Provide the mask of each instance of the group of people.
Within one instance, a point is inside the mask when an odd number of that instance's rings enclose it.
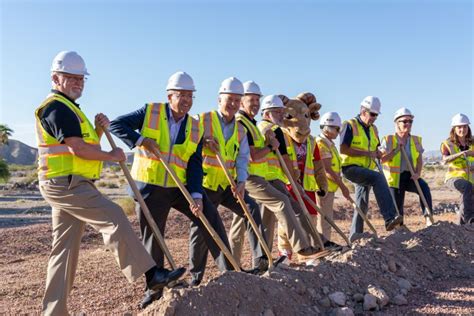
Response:
[[[76,52],[63,51],[54,58],[51,70],[53,89],[35,112],[39,157],[38,177],[41,194],[52,207],[53,245],[49,260],[43,307],[44,314],[66,314],[68,296],[73,284],[82,232],[87,223],[103,234],[105,245],[110,248],[127,280],[134,281],[145,274],[145,295],[141,303],[141,308],[160,298],[164,287],[177,280],[186,272],[184,268],[164,269],[164,253],[141,207],[137,208],[141,239],[137,237],[120,207],[101,194],[93,184],[100,176],[103,161],[122,162],[126,157],[121,149],[102,150],[100,144],[102,133],[107,129],[135,151],[131,174],[161,234],[165,234],[166,221],[171,207],[190,218],[189,266],[192,285],[199,285],[203,278],[209,250],[220,272],[234,269],[220,246],[201,220],[204,216],[236,261],[240,263],[244,237],[247,236],[252,254],[253,273],[262,273],[268,269],[269,259],[258,235],[263,236],[267,246],[271,249],[277,224],[278,249],[281,256],[304,262],[311,260],[325,248],[338,250],[342,247],[331,241],[331,227],[321,216],[320,211],[332,220],[335,193],[340,187],[343,197],[352,202],[350,191],[344,182],[343,177],[355,185],[355,202],[362,212],[368,213],[369,193],[372,187],[388,232],[403,224],[403,204],[406,191],[419,193],[414,185],[417,180],[428,205],[428,210],[421,204],[427,225],[433,224],[429,213],[432,203],[429,187],[421,177],[423,162],[421,137],[410,134],[414,116],[406,107],[397,111],[394,118],[396,132],[380,139],[374,123],[380,113],[381,104],[377,97],[367,96],[362,102],[357,116],[343,123],[336,112],[328,112],[320,118],[321,133],[316,137],[310,135],[309,123],[320,115],[307,109],[318,103],[310,93],[300,95],[292,101],[303,103],[299,113],[308,126],[307,131],[293,134],[288,132],[297,113],[288,113],[289,100],[285,96],[270,95],[263,98],[258,84],[252,81],[243,82],[232,76],[221,83],[216,104],[207,112],[192,117],[189,113],[193,104],[195,86],[192,77],[183,71],[170,76],[166,89],[168,102],[147,104],[110,122],[103,113],[97,114],[92,125],[76,101],[81,97],[88,72],[83,59]],[[468,117],[460,114],[453,118],[451,135],[442,145],[443,160],[448,163],[447,184],[463,194],[460,216],[460,224],[473,223],[472,186],[474,179],[474,151]],[[220,205],[235,213],[228,235],[217,210]],[[363,232],[363,218],[355,211],[349,239]],[[238,198],[243,201],[258,229],[254,230]],[[187,201],[177,182],[185,185],[192,198],[192,204]],[[176,181],[163,166],[165,160],[177,177]],[[315,203],[298,202],[297,195],[303,196]],[[341,140],[340,155],[334,141],[339,135]],[[233,177],[236,185],[231,185],[226,172]],[[264,120],[257,122],[256,118],[260,111]]]

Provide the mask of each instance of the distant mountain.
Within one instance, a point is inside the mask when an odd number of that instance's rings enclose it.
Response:
[[[36,164],[38,152],[37,148],[31,147],[17,140],[9,139],[9,144],[0,147],[0,157],[6,160],[6,162],[10,164],[27,165],[31,165]],[[132,164],[134,152],[126,152],[127,163]]]
[[[5,145],[0,146],[0,157],[6,160],[7,163],[10,163],[22,165],[31,165],[36,163],[37,156],[38,150],[23,143],[19,141],[13,139],[9,139],[9,143]]]

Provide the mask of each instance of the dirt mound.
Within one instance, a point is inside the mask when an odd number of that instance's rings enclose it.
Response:
[[[430,282],[436,282],[458,279],[471,279],[474,274],[473,260],[474,226],[458,226],[444,222],[414,233],[407,230],[399,230],[384,238],[376,241],[370,238],[363,238],[354,243],[353,248],[341,254],[334,254],[318,262],[316,266],[280,266],[262,277],[241,273],[228,272],[204,285],[197,288],[168,289],[161,300],[151,305],[143,314],[186,315],[194,314],[205,315],[226,315],[231,314],[254,315],[304,315],[320,313],[332,313],[336,315],[350,315],[386,309],[392,305],[407,305],[407,293],[412,290],[426,288]]]

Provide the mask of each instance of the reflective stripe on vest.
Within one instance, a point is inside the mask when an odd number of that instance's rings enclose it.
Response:
[[[399,188],[401,163],[403,158],[400,151],[389,161],[387,161],[382,164],[384,174],[390,187]],[[415,171],[416,170],[418,161],[422,148],[421,141],[421,137],[417,136],[410,135],[409,142],[410,140],[410,151],[412,160],[411,163]],[[393,150],[398,147],[398,138],[394,135],[388,135],[384,137],[387,147],[387,154]]]
[[[315,176],[313,158],[314,160],[314,151],[316,144],[315,138],[310,135],[306,142],[307,146],[306,151],[305,165],[303,177],[303,188],[307,191],[317,191],[318,188]],[[295,169],[299,170],[297,158],[297,154],[296,145],[290,136],[285,133],[285,137],[287,148],[288,155]]]
[[[186,121],[182,122],[185,126],[185,141],[181,144],[171,144],[169,130],[167,112],[167,105],[163,103],[151,103],[147,105],[145,117],[141,132],[141,136],[155,140],[159,147],[160,153],[165,160],[176,173],[180,181],[187,184],[186,172],[189,159],[195,152],[202,136],[202,129],[199,121],[188,115]],[[139,146],[135,154],[131,172],[132,176],[135,180],[163,187],[177,187],[175,181],[171,178],[159,159],[150,152],[143,146]]]
[[[246,117],[239,113],[236,116],[236,120],[242,124],[247,132],[249,132],[252,136],[254,145],[252,146],[256,149],[261,149],[265,147],[265,140],[263,136],[260,132],[256,125],[255,125]],[[248,172],[250,175],[254,175],[259,176],[265,178],[268,171],[268,165],[265,157],[259,158],[261,159],[256,160],[250,157]]]
[[[91,160],[83,159],[74,154],[69,146],[60,143],[53,136],[48,134],[41,124],[39,115],[41,110],[53,101],[57,101],[70,109],[76,116],[80,125],[83,141],[89,144],[100,148],[99,138],[93,126],[82,111],[78,107],[65,97],[59,94],[54,93],[49,95],[45,101],[36,109],[35,114],[36,120],[35,125],[38,148],[38,176],[39,180],[46,180],[60,176],[77,175],[90,179],[99,179],[102,168],[102,162],[97,160]]]
[[[331,168],[336,174],[340,175],[341,171],[341,159],[338,151],[335,145],[330,141],[324,137],[320,136],[316,138],[316,141],[320,149],[324,148],[331,153]],[[327,179],[328,181],[328,191],[331,192],[336,192],[339,187],[335,182],[328,177]]]
[[[377,128],[372,124],[369,129],[370,133],[370,143],[362,125],[358,121],[356,118],[354,118],[344,122],[344,125],[350,124],[352,128],[353,136],[352,141],[350,147],[356,149],[364,151],[368,151],[372,152],[376,151],[379,141]],[[342,166],[356,165],[362,167],[370,169],[374,169],[376,165],[374,160],[372,158],[364,156],[349,156],[345,154],[341,154],[342,162]]]
[[[281,167],[277,156],[274,152],[270,151],[265,158],[267,162],[267,172],[264,178],[269,181],[276,180],[280,180],[287,184],[288,180],[284,172]],[[279,126],[269,121],[263,120],[256,125],[265,139],[265,134],[266,136],[267,131],[271,129],[273,131],[278,130]]]
[[[242,139],[246,136],[244,127],[235,121],[233,133],[226,143],[219,116],[219,114],[215,111],[205,113],[200,116],[204,131],[204,137],[209,137],[215,139],[218,143],[221,156],[223,158],[226,168],[234,179],[236,179],[236,159],[238,155]],[[205,147],[203,149],[203,169],[204,173],[203,186],[216,192],[220,185],[225,190],[230,184],[222,168],[217,159],[216,155],[209,149]]]
[[[454,178],[461,178],[469,181],[474,184],[474,157],[464,156],[464,155],[459,157],[448,163],[448,170],[446,174],[445,181]],[[461,152],[460,148],[455,144],[448,139],[441,144],[449,150],[449,155],[453,155]],[[471,144],[469,150],[474,150],[474,144]]]

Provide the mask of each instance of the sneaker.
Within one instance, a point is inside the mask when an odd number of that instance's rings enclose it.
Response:
[[[394,229],[399,226],[403,221],[403,216],[399,215],[394,218],[393,219],[386,222],[385,223],[386,231],[390,231]]]

